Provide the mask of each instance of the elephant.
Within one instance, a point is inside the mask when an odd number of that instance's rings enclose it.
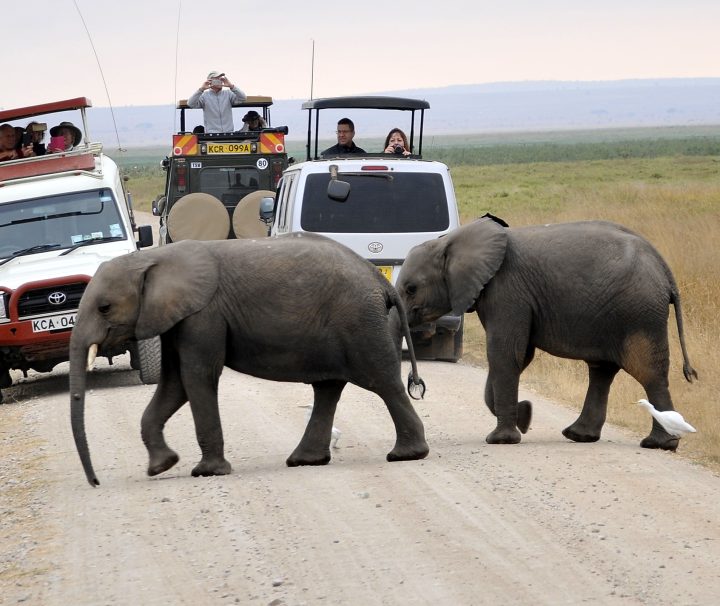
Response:
[[[562,432],[565,437],[576,442],[597,442],[606,418],[609,389],[620,368],[640,383],[658,411],[673,410],[669,386],[668,305],[673,303],[687,382],[697,378],[686,349],[679,290],[667,264],[650,242],[623,226],[606,221],[586,221],[511,228],[499,218],[486,215],[443,236],[410,249],[395,287],[405,304],[411,327],[434,319],[450,312],[457,314],[476,312],[486,333],[488,372],[484,396],[486,404],[497,420],[496,428],[485,438],[490,444],[515,444],[529,428],[533,407],[530,401],[518,402],[519,377],[539,349],[558,357],[585,361],[589,371],[589,385],[579,418]],[[641,447],[675,450],[679,441],[653,420],[652,432],[642,440]]]
[[[160,474],[176,464],[180,457],[164,442],[163,427],[172,415],[189,400],[202,457],[192,471],[193,477],[230,474],[232,465],[224,457],[224,443],[217,398],[219,378],[224,367],[267,380],[312,383],[315,398],[311,417],[301,440],[286,462],[288,466],[327,464],[330,460],[330,445],[335,407],[348,381],[377,394],[384,400],[396,428],[396,443],[387,456],[388,461],[422,459],[429,453],[422,422],[410,402],[401,378],[402,336],[407,340],[412,369],[407,390],[426,389],[418,374],[405,312],[394,286],[369,262],[341,244],[323,236],[303,233],[274,238],[215,241],[182,241],[125,255],[101,264],[82,297],[70,342],[70,389],[72,434],[89,484],[99,486],[91,461],[84,424],[86,370],[97,352],[123,341],[160,336],[162,356],[160,378],[155,393],[141,417],[141,436],[149,454],[148,476]]]

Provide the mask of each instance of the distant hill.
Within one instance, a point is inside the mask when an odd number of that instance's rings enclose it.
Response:
[[[697,79],[658,79],[593,82],[543,81],[482,84],[375,93],[426,99],[432,108],[425,114],[425,132],[432,135],[516,131],[528,131],[720,124],[720,78]],[[170,135],[180,127],[175,108],[168,106],[115,107],[114,114],[122,147],[171,145]],[[393,126],[409,129],[409,115],[402,112],[342,112],[355,120],[358,138],[383,135]],[[290,139],[303,140],[307,132],[307,113],[300,110],[304,99],[276,100],[271,109],[273,125],[288,125]],[[117,140],[109,107],[94,107],[89,114],[90,137],[117,148]],[[332,138],[336,120],[341,113],[321,112],[321,137]],[[187,128],[202,122],[201,110],[188,111]],[[240,128],[243,111],[235,109],[235,128]],[[269,94],[273,91],[246,91],[252,94]]]

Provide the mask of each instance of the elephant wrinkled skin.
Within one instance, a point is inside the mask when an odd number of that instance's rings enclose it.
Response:
[[[326,464],[330,459],[330,440],[336,406],[345,385],[349,382],[378,394],[384,400],[396,428],[396,444],[386,458],[393,461],[424,458],[428,452],[423,426],[408,397],[400,376],[402,336],[411,346],[406,314],[394,287],[369,263],[344,246],[320,235],[288,235],[273,240],[183,241],[151,250],[139,251],[104,263],[93,277],[82,298],[70,345],[70,387],[73,434],[89,484],[98,485],[92,466],[84,428],[85,369],[88,352],[134,338],[143,340],[160,334],[162,345],[162,370],[157,389],[142,417],[141,433],[149,455],[148,475],[156,475],[172,467],[180,458],[166,443],[162,431],[167,420],[189,400],[202,457],[191,473],[195,476],[230,474],[231,465],[225,459],[217,396],[219,379],[224,366],[243,373],[270,380],[310,383],[314,390],[314,410],[301,441],[287,461],[288,466]],[[419,383],[414,355],[410,349],[413,383]]]
[[[661,411],[673,409],[668,383],[669,357],[667,326],[669,304],[674,306],[687,381],[697,377],[686,352],[679,292],[669,267],[651,244],[637,234],[615,223],[593,221],[513,228],[489,215],[440,238],[413,247],[406,259],[396,286],[404,301],[411,326],[434,320],[446,313],[476,312],[486,332],[489,369],[484,401],[497,419],[497,427],[486,438],[489,443],[517,443],[529,426],[532,408],[529,401],[517,402],[520,374],[532,361],[536,347],[558,357],[585,360],[589,370],[589,385],[580,417],[562,432],[567,438],[580,442],[598,441],[606,418],[609,389],[618,370],[625,370],[641,384],[651,402]],[[675,450],[679,442],[654,421],[651,432],[641,443],[642,447]]]

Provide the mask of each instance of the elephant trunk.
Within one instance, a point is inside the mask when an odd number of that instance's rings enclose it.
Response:
[[[79,456],[88,481],[92,487],[99,486],[92,464],[85,429],[84,414],[87,364],[91,363],[90,357],[94,358],[94,353],[97,349],[96,344],[89,348],[76,340],[72,334],[70,346],[70,374],[71,424],[74,439]]]

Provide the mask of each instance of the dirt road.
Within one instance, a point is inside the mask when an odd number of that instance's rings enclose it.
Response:
[[[330,466],[286,469],[284,461],[301,437],[312,392],[309,386],[266,382],[226,370],[221,379],[221,410],[232,476],[194,479],[189,472],[199,458],[189,407],[184,407],[166,426],[169,443],[182,455],[179,465],[156,479],[145,476],[145,452],[139,436],[139,419],[154,387],[141,385],[123,357],[114,366],[100,365],[92,374],[86,416],[90,446],[101,486],[94,490],[86,483],[70,434],[66,365],[53,375],[35,375],[10,391],[0,416],[0,604],[79,605],[334,604],[717,604],[720,597],[720,482],[717,476],[672,454],[639,449],[639,437],[608,427],[597,444],[573,444],[559,434],[576,414],[526,392],[536,405],[533,427],[518,446],[489,446],[483,441],[494,421],[479,399],[485,372],[463,364],[421,363],[421,372],[430,387],[426,399],[418,404],[432,452],[424,462],[388,463],[383,459],[394,442],[393,426],[381,400],[367,392],[348,386],[339,405],[335,424],[343,432]]]

